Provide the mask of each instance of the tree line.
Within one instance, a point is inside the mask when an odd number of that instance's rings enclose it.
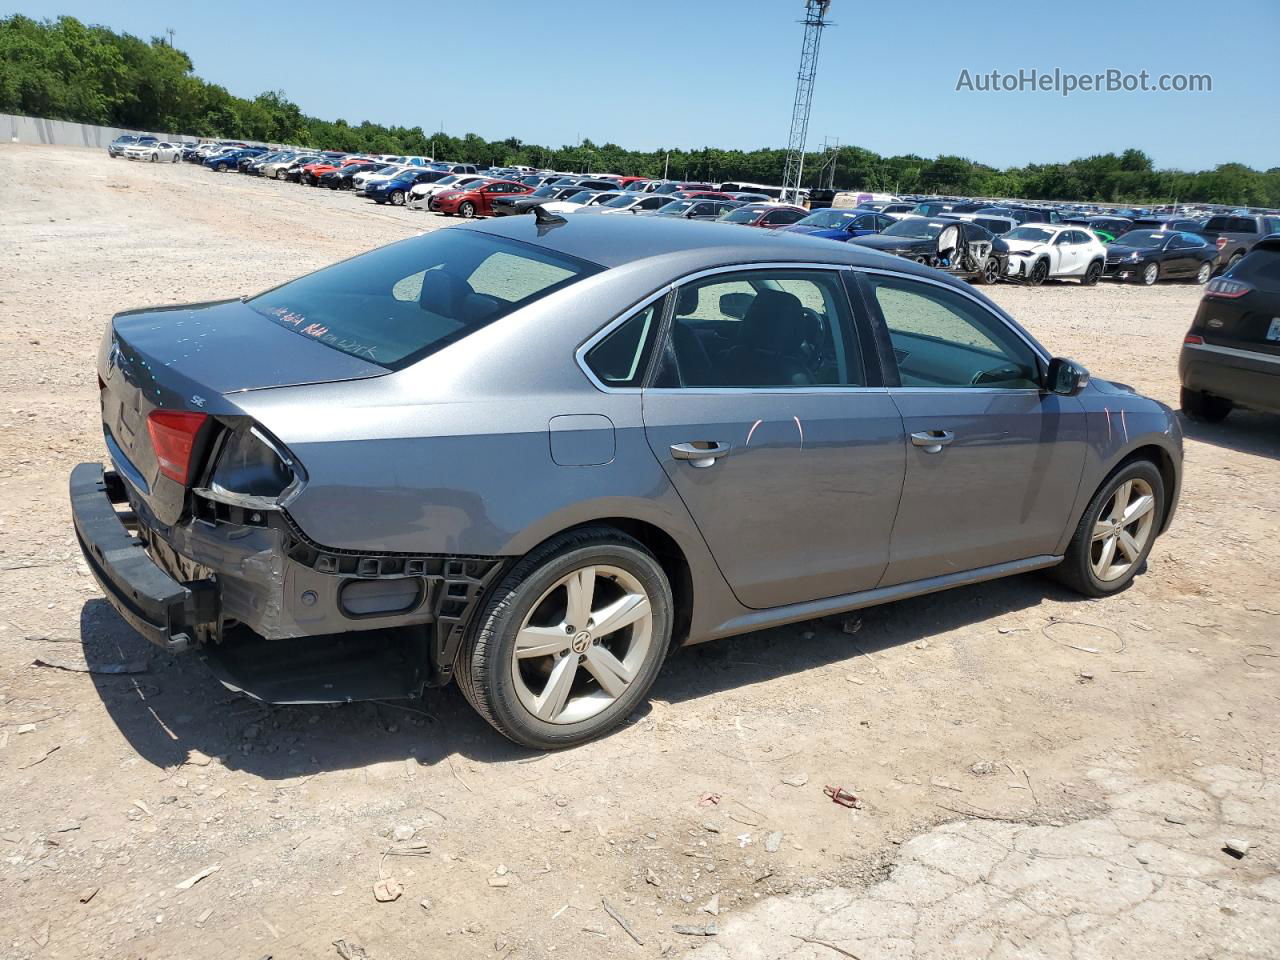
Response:
[[[280,91],[268,91],[248,100],[196,76],[190,57],[159,36],[145,40],[67,16],[41,21],[14,14],[0,20],[0,112],[142,130],[174,131],[193,136],[242,139],[356,152],[416,154],[485,165],[519,164],[565,170],[598,171],[710,181],[781,183],[786,153],[783,149],[727,150],[721,148],[630,150],[613,143],[596,144],[589,140],[556,148],[527,143],[515,137],[490,141],[472,132],[460,137],[421,128],[308,117]],[[807,154],[805,185],[832,184],[838,189],[1130,203],[1193,202],[1280,207],[1280,166],[1261,171],[1233,162],[1202,171],[1156,170],[1149,155],[1135,148],[1057,163],[996,168],[956,156],[885,156],[851,145],[831,155]]]

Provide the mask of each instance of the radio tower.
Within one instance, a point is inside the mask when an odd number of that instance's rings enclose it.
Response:
[[[801,178],[803,171],[805,145],[822,31],[830,23],[826,18],[832,0],[805,0],[804,36],[791,122],[790,135],[783,179],[782,199],[799,203]]]

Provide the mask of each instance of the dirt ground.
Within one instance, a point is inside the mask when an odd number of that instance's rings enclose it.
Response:
[[[551,756],[517,750],[478,719],[452,687],[413,703],[275,709],[226,692],[197,660],[156,653],[116,618],[78,556],[65,484],[75,462],[102,459],[93,359],[107,319],[116,309],[244,294],[449,220],[338,194],[194,168],[110,160],[100,151],[0,144],[0,957],[338,957],[342,940],[377,960],[405,957],[581,958],[676,955],[699,945],[707,957],[1072,956],[1082,917],[1126,914],[1093,956],[1145,956],[1135,903],[1180,890],[1152,925],[1176,916],[1163,956],[1278,956],[1280,714],[1280,418],[1238,413],[1216,428],[1189,424],[1180,515],[1132,588],[1111,600],[1085,601],[1034,575],[871,609],[856,616],[778,629],[680,652],[660,676],[651,703],[613,737]],[[1081,287],[1063,282],[1038,289],[1000,286],[991,293],[1052,349],[1177,406],[1176,351],[1200,293],[1191,285]],[[971,909],[947,914],[956,927],[904,927],[876,941],[864,906],[894,899],[910,905],[969,895]],[[1067,940],[1038,931],[1032,881],[1072,867],[1079,898],[1049,885]],[[114,675],[59,670],[87,658],[141,671]],[[949,835],[974,844],[946,864],[931,853]],[[861,797],[861,810],[832,804],[823,786],[841,785]],[[1153,838],[1180,851],[1178,864],[1136,848]],[[844,911],[845,928],[813,926],[821,910]],[[1153,878],[1148,887],[1107,886],[1128,871]],[[374,899],[380,878],[403,891],[392,903]],[[688,936],[672,927],[711,923],[718,936]],[[1221,849],[1229,836],[1252,844],[1240,860]],[[1021,851],[1019,864],[982,853],[992,845]],[[1113,826],[1137,809],[1147,832]],[[602,905],[603,900],[633,929],[636,943]]]

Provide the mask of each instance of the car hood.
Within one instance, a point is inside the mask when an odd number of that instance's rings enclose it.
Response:
[[[1140,248],[1129,245],[1117,243],[1113,243],[1106,246],[1107,255],[1111,257],[1122,257],[1127,258],[1137,251],[1143,258],[1155,252],[1152,248]]]
[[[782,227],[778,228],[779,232],[783,232],[814,236],[826,238],[838,238],[846,234],[846,231],[836,228],[823,228],[811,226],[791,225],[787,225]]]
[[[385,368],[331,348],[269,320],[243,301],[237,300],[121,312],[112,319],[114,333],[124,349],[137,356],[148,369],[165,369],[165,376],[196,384],[205,390],[224,394],[260,388],[302,385],[380,376],[390,372]]]
[[[920,249],[932,249],[936,244],[936,240],[928,238],[915,238],[878,234],[873,234],[854,238],[848,242],[879,250]]]
[[[1011,239],[1006,238],[1004,241],[1007,251],[1013,255],[1026,255],[1041,252],[1047,250],[1048,244],[1041,242]]]

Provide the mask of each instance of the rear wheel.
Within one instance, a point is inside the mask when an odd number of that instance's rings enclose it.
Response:
[[[1218,423],[1225,419],[1234,407],[1231,400],[1182,387],[1180,393],[1180,405],[1183,412],[1192,420],[1209,423]]]
[[[458,214],[465,218],[471,218],[475,216],[476,212],[475,205],[470,201],[465,201],[458,207]]]
[[[1128,586],[1141,568],[1152,548],[1164,508],[1165,492],[1161,473],[1150,460],[1136,460],[1122,467],[1103,484],[1086,508],[1061,564],[1051,572],[1056,578],[1078,592],[1090,597],[1101,597],[1116,593]]]
[[[1082,280],[1082,285],[1089,286],[1096,285],[1101,277],[1103,272],[1103,264],[1094,260],[1089,266]]]
[[[1160,274],[1159,265],[1155,263],[1149,263],[1143,270],[1141,277],[1141,283],[1148,286],[1156,284]]]
[[[1194,281],[1199,285],[1205,285],[1209,280],[1212,273],[1212,265],[1208,262],[1200,264]]]
[[[501,733],[523,745],[544,750],[581,744],[613,729],[643,701],[664,660],[671,634],[672,597],[667,578],[654,556],[639,542],[609,527],[587,527],[557,536],[526,556],[504,577],[484,606],[459,656],[456,672],[460,688],[473,707]]]
[[[390,193],[389,198],[392,205],[399,206],[403,206],[405,202],[405,191],[397,189]]]

